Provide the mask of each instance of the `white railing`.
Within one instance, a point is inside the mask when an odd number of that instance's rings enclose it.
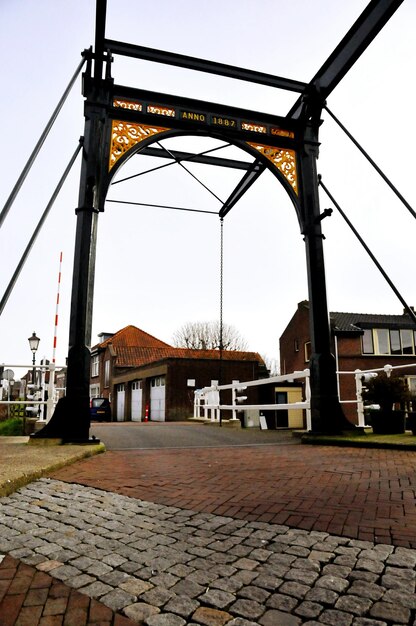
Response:
[[[393,370],[397,370],[409,368],[416,368],[416,363],[409,364],[394,366],[386,363],[383,367],[364,370],[357,369],[353,371],[338,371],[337,375],[354,375],[356,388],[356,400],[341,400],[341,404],[345,404],[349,403],[352,404],[356,403],[357,405],[358,426],[362,427],[366,426],[365,421],[364,404],[362,395],[364,378],[368,375],[374,374],[377,375],[379,371],[385,373],[389,378]]]
[[[301,371],[297,371],[290,374],[246,382],[234,381],[230,384],[224,385],[219,385],[215,383],[211,386],[195,391],[194,402],[194,418],[209,420],[213,422],[221,422],[221,410],[232,410],[232,421],[238,421],[237,413],[246,410],[273,410],[306,409],[306,427],[308,431],[312,429],[310,406],[310,384],[309,380],[310,374],[309,369]],[[247,397],[237,395],[239,391],[243,391],[250,387],[269,384],[278,384],[292,381],[305,379],[304,395],[305,401],[283,404],[259,404],[255,405],[243,404]],[[355,376],[356,398],[352,400],[340,400],[341,404],[357,404],[357,427],[366,427],[365,421],[364,404],[362,395],[363,387],[363,377],[383,371],[389,377],[393,370],[412,368],[416,369],[416,363],[403,365],[393,366],[387,364],[382,367],[365,370],[357,369],[353,371],[338,371],[336,375],[348,375]],[[220,400],[220,392],[224,390],[232,390],[232,405],[222,404]]]
[[[43,410],[38,420],[47,423],[51,417],[58,400],[57,393],[58,389],[55,384],[55,372],[57,368],[61,370],[66,368],[66,366],[57,366],[52,362],[47,364],[41,364],[34,367],[33,364],[27,365],[16,364],[8,365],[2,364],[5,370],[9,368],[24,369],[31,372],[34,370],[41,374],[39,384],[30,383],[26,386],[34,391],[31,399],[26,392],[26,400],[17,399],[7,400],[0,399],[0,405],[4,405],[8,406],[15,405],[22,405],[26,407],[26,411],[31,411],[31,406],[34,412],[39,412],[40,407],[46,407],[46,414]],[[48,385],[45,382],[45,376],[47,371],[50,372]],[[47,389],[47,400],[45,400],[45,392]],[[36,398],[37,393],[41,396]],[[7,382],[10,385],[10,381]],[[8,391],[10,392],[10,386]]]
[[[237,412],[249,410],[274,410],[305,409],[307,430],[311,430],[309,368],[302,371],[297,371],[290,374],[275,376],[265,379],[244,382],[234,381],[231,384],[219,385],[215,383],[211,386],[195,391],[194,410],[194,418],[201,418],[201,410],[203,413],[203,418],[212,422],[221,422],[221,410],[232,410],[232,417],[231,421],[238,421]],[[237,396],[237,393],[251,387],[255,387],[263,385],[277,384],[305,379],[305,400],[301,402],[272,404],[244,404],[247,396]],[[232,390],[232,404],[222,404],[220,398],[220,393],[225,390]]]

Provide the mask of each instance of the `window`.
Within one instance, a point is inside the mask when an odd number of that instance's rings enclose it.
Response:
[[[390,354],[389,335],[389,331],[386,329],[374,329],[375,339],[375,348],[377,354],[385,355]]]
[[[365,329],[361,339],[362,345],[362,354],[389,355],[411,355],[415,354],[416,338],[416,332],[409,329]]]
[[[416,395],[416,376],[409,376],[407,379],[409,389],[412,395]]]
[[[366,329],[364,330],[364,334],[362,337],[362,353],[365,354],[374,354],[373,334],[371,329]]]
[[[90,396],[91,398],[100,397],[100,389],[98,385],[91,385],[90,388]]]
[[[391,354],[401,354],[402,352],[401,346],[400,331],[398,330],[390,330],[390,338]]]
[[[91,376],[94,377],[99,375],[99,357],[98,355],[94,355],[93,357],[92,355],[91,366]]]
[[[110,380],[110,360],[106,360],[104,366],[104,386],[107,387],[109,386]]]
[[[294,350],[295,352],[299,352],[299,343],[298,339],[294,339]]]
[[[404,329],[406,330],[401,330],[402,352],[404,354],[414,354],[413,333],[410,329]]]
[[[156,387],[165,386],[165,377],[163,376],[159,376],[152,379],[151,380],[151,385],[152,387]]]
[[[311,342],[305,342],[304,346],[305,362],[309,362],[310,361],[311,353]]]

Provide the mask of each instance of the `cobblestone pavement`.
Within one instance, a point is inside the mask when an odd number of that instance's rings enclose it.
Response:
[[[150,626],[286,626],[326,624],[336,626],[416,625],[416,550],[403,547],[365,541],[271,523],[238,519],[149,502],[119,494],[51,479],[41,479],[0,500],[0,552],[7,555],[0,567],[0,577],[5,595],[0,610],[0,625],[80,626],[95,623],[119,626],[133,622]],[[13,592],[25,606],[15,621],[8,621],[11,608],[4,605],[12,596],[7,592],[8,574],[15,563],[17,558],[31,582]],[[44,606],[50,607],[41,619],[35,615]],[[66,613],[62,608],[64,592],[66,596]],[[67,608],[71,601],[72,613]]]

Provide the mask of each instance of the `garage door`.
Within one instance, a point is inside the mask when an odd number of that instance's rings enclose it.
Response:
[[[124,384],[120,384],[118,385],[117,386],[117,421],[124,421],[125,399],[125,386]]]
[[[151,379],[150,396],[150,417],[151,421],[165,421],[165,376],[162,376]]]
[[[142,411],[142,381],[133,381],[131,389],[131,417],[132,421],[141,421]]]

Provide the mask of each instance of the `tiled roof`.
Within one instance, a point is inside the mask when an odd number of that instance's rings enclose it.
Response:
[[[153,348],[134,346],[116,346],[116,367],[137,367],[168,359],[175,359],[220,360],[220,350],[200,350],[170,347]],[[226,361],[256,361],[263,364],[263,359],[258,353],[252,352],[228,351],[224,350],[222,353],[222,359]]]
[[[115,349],[122,347],[126,347],[161,348],[171,348],[171,346],[140,329],[132,325],[128,325],[103,342],[94,346],[95,349],[100,348],[100,349],[105,348],[111,343]]]
[[[93,347],[93,349],[104,349],[111,344],[116,356],[116,367],[137,367],[172,358],[177,359],[220,360],[220,350],[199,350],[173,347],[136,327],[130,324],[116,333],[105,341]],[[263,359],[258,353],[252,352],[229,351],[225,350],[222,353],[222,359],[226,361],[256,361],[263,364]]]
[[[337,312],[330,312],[331,327],[336,331],[357,333],[364,328],[387,328],[391,329],[398,328],[403,328],[416,329],[416,325],[408,315],[396,315],[376,314]]]

